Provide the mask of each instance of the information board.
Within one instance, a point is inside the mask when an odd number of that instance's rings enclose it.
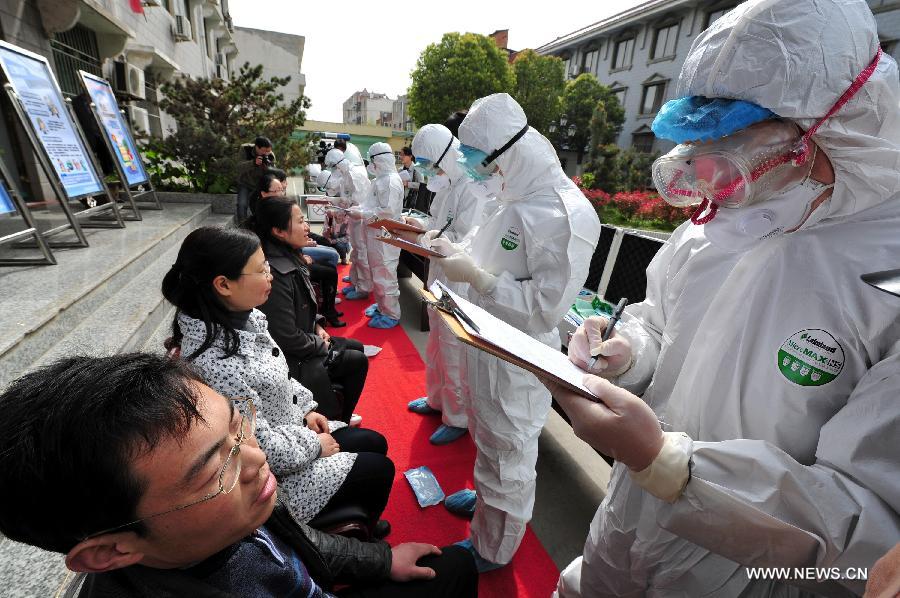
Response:
[[[61,93],[46,58],[0,41],[0,66],[20,101],[35,135],[41,146],[35,150],[43,150],[56,174],[69,200],[98,194],[104,191],[103,185],[71,119]]]
[[[4,183],[0,180],[0,214],[12,213],[17,211],[15,206],[6,188]]]
[[[108,81],[85,72],[80,71],[81,78],[95,108],[100,123],[113,149],[116,159],[119,163],[130,187],[148,182],[148,177],[135,143],[128,127],[123,118],[112,90]]]

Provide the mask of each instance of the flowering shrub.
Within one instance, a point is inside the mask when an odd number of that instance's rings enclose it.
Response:
[[[639,191],[619,192],[612,195],[601,190],[581,188],[581,190],[595,208],[603,223],[636,228],[663,230],[672,231],[691,215],[695,208],[678,208],[670,205],[660,198],[656,191]],[[578,176],[572,179],[579,185]]]

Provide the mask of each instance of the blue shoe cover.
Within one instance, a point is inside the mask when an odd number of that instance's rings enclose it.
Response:
[[[470,552],[475,561],[476,567],[479,574],[498,569],[506,565],[491,562],[486,560],[478,554],[471,541],[471,538],[455,543],[456,546],[460,546]]]
[[[398,319],[391,318],[383,314],[379,313],[370,320],[368,326],[373,328],[388,329],[395,327],[400,323]]]
[[[463,489],[448,496],[444,501],[445,507],[452,513],[471,519],[474,515],[476,500],[476,491],[469,489]]]
[[[346,299],[351,300],[360,300],[368,298],[369,294],[357,291],[354,289],[349,292],[345,294]]]
[[[346,296],[347,295],[352,292],[355,292],[355,287],[351,285],[352,286],[343,287],[345,288],[341,289],[341,293]]]
[[[368,307],[364,312],[365,316],[370,317],[370,318],[374,316],[378,313],[379,313],[377,307],[377,303],[374,303]]]
[[[440,413],[439,411],[430,407],[427,403],[427,397],[422,397],[408,402],[408,410],[423,415]]]
[[[347,282],[351,282],[351,278],[349,275],[342,277],[342,282],[349,283]]]
[[[430,442],[435,445],[443,445],[448,444],[460,438],[466,434],[467,430],[466,428],[453,427],[441,424],[435,432],[430,437]]]

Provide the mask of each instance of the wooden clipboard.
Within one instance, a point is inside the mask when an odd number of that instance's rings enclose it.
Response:
[[[452,332],[461,342],[486,352],[500,359],[533,373],[539,378],[549,379],[563,387],[595,402],[600,399],[592,395],[532,363],[522,359],[483,339],[469,334],[455,316],[439,309],[432,307]],[[421,289],[420,293],[427,302],[436,302],[435,296],[426,289]]]
[[[367,224],[368,227],[379,229],[384,228],[391,232],[396,230],[413,232],[419,234],[428,232],[420,227],[391,219],[378,219]]]
[[[378,240],[400,248],[414,254],[430,258],[445,258],[446,256],[438,252],[421,245],[396,237],[376,237]]]

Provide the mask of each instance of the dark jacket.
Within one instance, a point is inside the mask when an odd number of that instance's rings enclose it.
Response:
[[[263,249],[273,276],[271,293],[266,303],[257,308],[267,316],[269,333],[284,353],[288,363],[291,377],[299,380],[299,364],[314,357],[325,357],[329,349],[316,333],[317,309],[315,294],[306,268],[298,254],[281,245],[264,243]]]
[[[294,549],[316,583],[327,590],[337,584],[356,584],[389,579],[392,560],[391,546],[383,542],[368,543],[318,531],[296,521],[280,500],[266,524],[267,528]],[[187,596],[194,598],[224,598],[231,596],[178,569],[157,569],[136,565],[107,573],[87,575],[79,598],[181,598]]]
[[[251,143],[242,145],[238,159],[237,172],[237,181],[238,185],[253,190],[258,186],[259,180],[264,173],[275,165],[275,157],[274,152],[271,153],[272,159],[271,165],[265,162],[257,166],[255,162],[256,158],[255,145]]]

